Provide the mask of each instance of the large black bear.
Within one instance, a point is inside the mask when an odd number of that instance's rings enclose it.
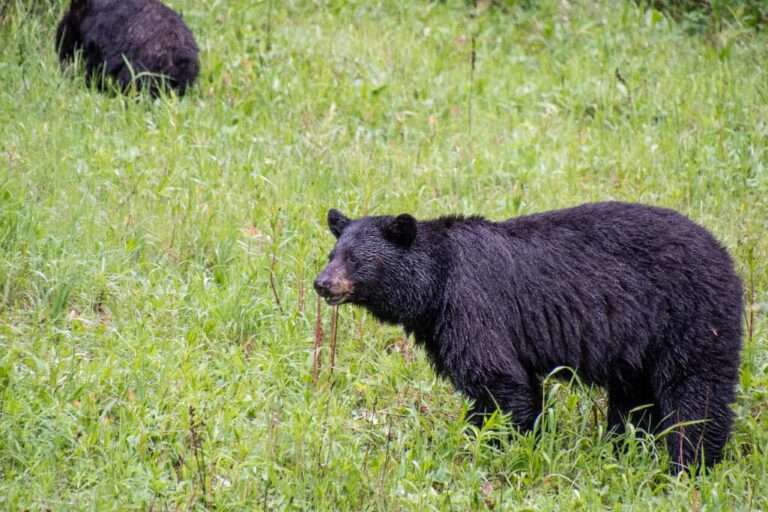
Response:
[[[193,35],[177,13],[156,0],[71,0],[70,7],[61,20],[56,31],[56,47],[60,61],[64,64],[72,60],[77,51],[82,51],[85,64],[86,79],[90,84],[94,79],[99,87],[104,87],[103,76],[110,76],[115,79],[122,90],[126,90],[134,83],[138,89],[146,89],[156,96],[164,84],[182,95],[195,80],[199,72],[198,48]]]
[[[367,217],[351,220],[335,210],[328,211],[329,229],[338,239],[327,266],[315,280],[315,290],[331,304],[351,303],[364,306],[383,322],[401,324],[426,350],[436,371],[474,401],[472,421],[479,425],[497,407],[511,414],[512,421],[523,431],[531,430],[542,406],[541,377],[559,366],[573,367],[584,381],[608,388],[608,427],[620,432],[634,410],[632,421],[655,433],[674,426],[667,438],[673,473],[700,463],[709,466],[719,461],[729,435],[741,348],[742,286],[727,252],[708,231],[672,210],[635,204],[604,202],[495,222],[478,217],[448,217],[418,222],[410,215]]]

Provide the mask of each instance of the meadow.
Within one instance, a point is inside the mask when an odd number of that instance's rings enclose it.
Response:
[[[768,510],[768,71],[768,35],[734,21],[696,33],[658,12],[615,0],[540,0],[472,10],[463,1],[327,0],[323,1],[169,0],[197,35],[203,69],[198,85],[185,97],[137,98],[91,91],[77,72],[59,69],[52,37],[64,3],[52,1],[31,12],[18,0],[0,21],[0,510]],[[395,327],[380,325],[361,309],[339,308],[336,369],[328,367],[331,309],[323,304],[324,364],[315,383],[311,375],[318,303],[311,285],[334,242],[324,222],[328,207],[353,215],[409,212],[423,218],[449,213],[478,213],[494,220],[609,198],[673,207],[709,228],[731,250],[745,284],[745,336],[734,429],[723,462],[704,475],[670,477],[663,441],[630,434],[614,442],[605,431],[605,393],[572,379],[547,379],[540,440],[506,431],[502,417],[476,435],[467,435],[467,401],[433,373],[422,350]]]

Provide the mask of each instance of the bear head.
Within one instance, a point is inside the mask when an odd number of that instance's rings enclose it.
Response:
[[[420,317],[434,301],[437,285],[437,269],[428,249],[429,243],[419,223],[409,213],[396,216],[370,216],[352,220],[335,209],[330,209],[327,216],[328,227],[337,240],[329,256],[329,262],[313,283],[317,293],[332,305],[348,303],[364,306],[382,321],[393,323],[407,323]]]

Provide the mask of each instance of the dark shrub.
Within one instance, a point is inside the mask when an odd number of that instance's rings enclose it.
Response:
[[[640,5],[653,8],[670,16],[687,27],[690,31],[718,30],[727,24],[737,22],[754,29],[763,30],[768,24],[768,1],[764,0],[638,0]]]

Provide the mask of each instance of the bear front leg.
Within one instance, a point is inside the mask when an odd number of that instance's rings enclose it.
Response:
[[[509,415],[514,426],[522,433],[531,431],[542,408],[541,384],[530,379],[523,380],[514,376],[500,375],[481,383],[475,384],[466,390],[468,395],[475,400],[469,419],[476,427],[481,428],[485,420],[497,409]]]
[[[84,52],[85,68],[85,84],[89,87],[95,82],[97,86],[102,91],[104,87],[103,80],[104,82],[105,67],[101,52],[97,46],[92,42],[86,44]]]
[[[641,430],[650,433],[655,433],[662,419],[658,405],[649,384],[642,382],[635,382],[630,384],[618,383],[608,386],[608,409],[607,418],[609,430],[620,435],[624,433],[626,423],[630,422]]]

